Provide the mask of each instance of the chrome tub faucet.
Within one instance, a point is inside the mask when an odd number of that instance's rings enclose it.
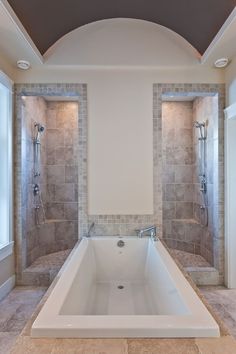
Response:
[[[91,232],[94,227],[95,227],[95,224],[96,223],[92,222],[89,227],[88,232],[86,237],[91,237]]]
[[[154,241],[158,241],[157,233],[157,229],[155,225],[154,225],[144,228],[136,230],[135,230],[137,234],[138,237],[141,238],[143,237],[144,233],[145,233],[149,232],[150,234],[151,239]]]

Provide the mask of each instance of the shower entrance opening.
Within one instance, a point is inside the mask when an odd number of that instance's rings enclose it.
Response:
[[[48,96],[21,96],[21,169],[22,173],[21,184],[21,193],[22,237],[23,241],[21,247],[21,272],[18,276],[18,283],[26,285],[39,285],[48,286],[55,276],[78,239],[78,142],[79,138],[78,129],[79,106],[78,97]]]
[[[219,142],[218,125],[219,118],[217,93],[177,93],[170,92],[162,95],[162,137],[163,175],[162,180],[163,194],[163,239],[171,249],[174,255],[199,285],[210,284],[217,284],[221,282],[217,267],[218,261],[217,238],[218,221],[219,217],[218,212],[218,146]]]

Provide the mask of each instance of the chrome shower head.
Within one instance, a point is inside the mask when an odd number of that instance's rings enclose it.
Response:
[[[41,135],[44,131],[45,127],[44,129],[44,126],[39,123],[35,122],[34,126],[35,128],[35,132],[34,141],[36,144],[40,144],[40,139]]]
[[[205,123],[204,122],[194,121],[193,125],[196,129],[197,128],[205,127]]]
[[[193,126],[194,127],[198,129],[199,129],[200,135],[199,141],[200,140],[206,140],[206,126],[205,122],[194,121]]]
[[[44,126],[39,123],[35,123],[35,127],[36,127],[38,132],[41,133],[43,133],[45,128],[44,127]]]

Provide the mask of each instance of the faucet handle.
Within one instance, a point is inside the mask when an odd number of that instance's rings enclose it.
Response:
[[[140,237],[141,231],[141,229],[135,229],[135,231],[138,237]]]

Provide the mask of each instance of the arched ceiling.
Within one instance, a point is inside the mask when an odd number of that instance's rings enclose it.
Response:
[[[64,65],[117,66],[161,67],[193,65],[199,63],[199,53],[181,36],[166,27],[146,21],[134,19],[117,18],[97,21],[78,28],[68,33],[51,46],[44,56],[45,63],[51,65]]]
[[[86,24],[105,19],[118,18],[128,18],[141,19],[162,25],[176,32],[182,36],[202,54],[207,48],[236,5],[236,0],[128,0],[120,0],[118,1],[106,0],[13,0],[7,0],[13,9],[41,53],[44,54],[56,41],[69,32]]]

